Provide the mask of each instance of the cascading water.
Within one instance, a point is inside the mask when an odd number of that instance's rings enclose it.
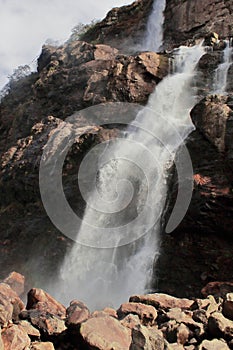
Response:
[[[223,94],[226,93],[227,87],[228,70],[233,62],[233,53],[232,40],[228,40],[224,43],[226,43],[226,48],[224,49],[223,56],[223,61],[218,67],[215,72],[214,82],[213,89],[213,93],[219,94]]]
[[[63,292],[56,296],[65,303],[76,297],[84,301],[92,308],[112,305],[116,307],[133,293],[144,293],[152,276],[153,262],[158,250],[158,236],[160,228],[160,217],[166,197],[166,167],[181,143],[193,129],[189,114],[190,110],[195,102],[194,94],[191,85],[195,72],[195,66],[204,52],[201,46],[187,48],[183,47],[176,51],[177,62],[176,73],[165,78],[159,85],[149,99],[148,106],[139,113],[124,139],[119,139],[116,143],[110,144],[104,156],[104,164],[99,171],[97,183],[98,192],[94,190],[88,201],[83,223],[78,234],[78,239],[88,243],[89,247],[76,243],[71,252],[66,258],[61,271],[61,276]],[[117,215],[125,208],[129,201],[129,196],[132,204],[124,215]],[[142,208],[147,195],[149,205],[144,212]],[[136,195],[132,195],[129,182],[136,188]],[[126,217],[134,224],[127,228]],[[141,218],[135,221],[135,213]],[[142,176],[143,171],[146,176]]]
[[[164,16],[164,12],[166,4],[166,0],[155,0],[153,4],[153,7],[151,15],[149,17],[147,25],[146,34],[142,47],[143,50],[149,50],[157,52],[161,49],[163,41],[163,30]]]
[[[92,184],[82,224],[76,240],[85,244],[76,243],[65,259],[60,274],[59,285],[54,286],[52,293],[65,304],[75,297],[87,303],[90,308],[97,308],[109,305],[117,306],[128,299],[129,295],[136,293],[144,293],[150,286],[153,270],[153,264],[159,249],[159,234],[161,227],[160,218],[165,204],[167,188],[166,177],[166,169],[172,161],[178,148],[182,142],[193,129],[189,113],[195,102],[195,94],[192,85],[196,65],[205,50],[200,45],[193,47],[182,47],[175,51],[175,72],[166,77],[156,88],[155,92],[151,95],[147,106],[139,112],[135,120],[128,128],[123,137],[110,143],[102,149],[101,158],[96,184]],[[154,43],[155,35],[152,24],[153,20],[158,23],[154,26],[156,33],[162,32],[164,1],[156,0],[154,6],[148,32],[147,48],[158,49],[162,43],[162,35],[158,35],[160,42]]]

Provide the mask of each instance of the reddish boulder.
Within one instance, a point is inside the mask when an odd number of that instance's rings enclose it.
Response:
[[[16,325],[11,325],[11,326],[7,328],[2,331],[2,338],[4,346],[4,350],[25,350],[30,344],[30,339],[26,332],[22,329]]]
[[[6,325],[9,321],[13,320],[17,320],[20,313],[24,308],[24,304],[23,303],[16,293],[9,285],[4,283],[0,283],[0,325]]]
[[[18,296],[22,295],[24,293],[24,289],[25,277],[22,275],[16,272],[12,272],[2,281],[7,284],[16,292]]]
[[[72,301],[66,311],[66,323],[67,327],[73,327],[71,328],[78,326],[83,322],[87,320],[90,316],[90,313],[86,305],[79,301],[76,300]]]
[[[175,308],[177,307],[183,309],[190,309],[194,302],[195,301],[183,298],[177,298],[166,294],[158,293],[153,293],[155,294],[139,295],[131,296],[130,298],[130,302],[136,302],[143,303],[145,304],[154,306],[156,308],[161,308],[166,309]]]
[[[50,295],[41,289],[34,288],[29,291],[28,296],[27,307],[26,305],[27,310],[38,310],[38,311],[50,313],[50,314],[60,316],[58,317],[65,318],[66,316],[66,308],[62,304],[57,301]]]
[[[47,336],[56,336],[60,334],[66,330],[65,321],[60,318],[55,315],[54,315],[47,313],[42,313],[36,310],[31,310],[33,311],[29,311],[29,318],[32,325],[39,329],[41,333],[46,335]]]
[[[144,325],[152,325],[154,324],[157,317],[157,313],[156,309],[152,306],[150,305],[146,305],[142,303],[130,302],[131,303],[126,303],[121,305],[119,309],[117,311],[119,318],[123,318],[129,314],[131,314],[138,315],[141,321]]]
[[[99,317],[92,318],[81,324],[80,333],[85,343],[91,348],[102,350],[110,349],[119,350],[126,350],[130,348],[131,340],[131,334],[130,330],[122,325],[119,321],[114,318],[109,316]]]

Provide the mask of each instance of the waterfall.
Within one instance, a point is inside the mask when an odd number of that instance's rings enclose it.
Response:
[[[61,270],[59,286],[55,286],[55,296],[65,303],[76,297],[87,303],[90,308],[97,308],[109,305],[116,307],[134,293],[144,293],[149,288],[153,270],[153,263],[159,250],[159,234],[161,227],[160,218],[164,207],[167,189],[166,176],[166,169],[173,160],[176,150],[182,142],[193,129],[189,113],[195,102],[195,90],[192,85],[197,63],[205,51],[200,45],[193,47],[181,47],[174,52],[175,68],[175,73],[169,75],[158,85],[154,93],[150,96],[148,105],[138,113],[135,120],[128,128],[123,137],[104,146],[97,178],[91,189],[81,227],[78,233],[77,240],[85,244],[76,243],[70,252],[66,257]]]
[[[232,60],[233,56],[233,53],[232,40],[226,40],[226,46],[223,53],[223,61],[218,67],[215,72],[214,83],[213,89],[213,93],[219,94],[223,94],[226,93],[227,87],[228,70],[233,62]]]
[[[142,50],[145,50],[157,52],[161,49],[163,42],[163,32],[164,16],[164,12],[166,4],[166,0],[154,0],[152,12],[149,17],[147,25],[146,34],[143,45],[142,46]]]

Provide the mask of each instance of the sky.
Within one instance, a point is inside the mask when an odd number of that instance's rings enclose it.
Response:
[[[98,1],[94,0],[23,0],[0,0],[0,90],[7,82],[7,76],[13,73],[13,69],[21,65],[31,64],[34,60],[34,63],[41,52],[41,48],[48,38],[56,41],[63,42],[67,39],[71,33],[72,28],[79,23],[89,23],[94,19],[98,20],[104,18],[107,12],[112,8],[132,3],[134,0],[102,0]]]

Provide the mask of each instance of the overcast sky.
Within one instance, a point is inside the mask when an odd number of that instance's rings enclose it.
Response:
[[[85,23],[90,23],[92,19],[103,19],[110,8],[132,3],[134,0],[39,0],[0,0],[0,89],[7,81],[7,76],[13,72],[13,69],[21,65],[29,64],[38,57],[44,42],[48,39],[52,39],[61,41],[65,41],[69,36],[73,27],[80,22]]]

